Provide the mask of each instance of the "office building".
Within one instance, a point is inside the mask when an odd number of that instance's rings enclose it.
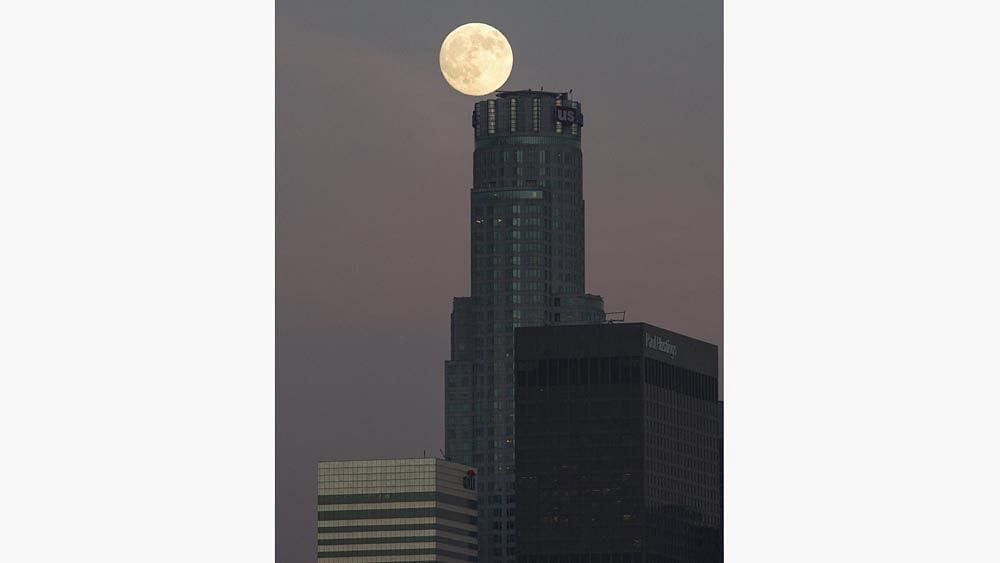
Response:
[[[516,327],[552,324],[601,322],[605,319],[601,297],[587,294],[584,285],[584,203],[582,195],[582,106],[565,93],[524,90],[497,93],[495,97],[477,102],[471,115],[475,141],[469,222],[471,237],[471,295],[453,300],[451,358],[446,363],[445,454],[448,459],[480,468],[480,555],[483,562],[512,563],[516,556],[514,483],[514,331]]]
[[[716,346],[643,323],[518,328],[516,332],[516,493],[519,561],[526,563],[556,563],[721,562],[721,435]]]
[[[318,560],[346,561],[372,563],[409,561],[461,562],[478,561],[476,476],[474,468],[435,458],[320,462],[318,470]]]
[[[720,431],[718,448],[719,462],[719,487],[720,501],[724,507],[724,476],[725,474],[724,465],[724,404],[721,399],[718,403],[719,415],[719,427]],[[724,511],[720,516],[720,528],[719,533],[724,539]]]

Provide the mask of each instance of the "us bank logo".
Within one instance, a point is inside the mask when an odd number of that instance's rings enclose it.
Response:
[[[662,338],[656,335],[652,335],[648,333],[644,333],[646,347],[653,349],[666,354],[676,359],[677,351],[677,346],[673,344],[668,340]]]
[[[583,114],[574,109],[561,107],[557,107],[555,111],[556,113],[556,120],[561,123],[576,124],[582,127],[583,123]]]

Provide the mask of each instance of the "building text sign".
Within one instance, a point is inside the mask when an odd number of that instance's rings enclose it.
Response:
[[[653,349],[666,354],[676,359],[677,351],[677,346],[673,344],[668,340],[662,338],[656,335],[652,335],[648,333],[644,333],[646,347]]]
[[[555,107],[556,119],[558,122],[570,124],[576,124],[583,127],[583,114],[579,111],[573,108],[565,107]]]

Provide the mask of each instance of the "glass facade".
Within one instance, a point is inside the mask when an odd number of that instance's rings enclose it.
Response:
[[[374,563],[408,561],[468,562],[478,559],[478,508],[474,468],[434,458],[410,459],[320,462],[318,474],[318,560],[332,559]]]
[[[582,196],[582,114],[579,102],[569,100],[565,93],[522,91],[498,93],[496,98],[476,103],[472,119],[475,136],[470,213],[471,257],[471,296],[455,298],[452,316],[451,356],[445,367],[446,455],[449,459],[478,468],[480,493],[479,536],[481,561],[510,563],[516,560],[516,507],[514,503],[514,331],[517,327],[604,321],[602,298],[584,293],[584,202]],[[576,111],[573,127],[559,125],[569,117],[555,111],[564,104]]]
[[[516,410],[516,458],[519,558],[524,563],[635,562],[716,562],[722,560],[721,409],[718,399],[717,346],[641,323],[518,329],[517,335]]]

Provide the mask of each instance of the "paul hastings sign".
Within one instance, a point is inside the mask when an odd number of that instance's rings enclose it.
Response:
[[[645,344],[647,348],[653,349],[668,355],[675,359],[677,354],[677,346],[671,343],[670,341],[649,333],[644,333]]]

